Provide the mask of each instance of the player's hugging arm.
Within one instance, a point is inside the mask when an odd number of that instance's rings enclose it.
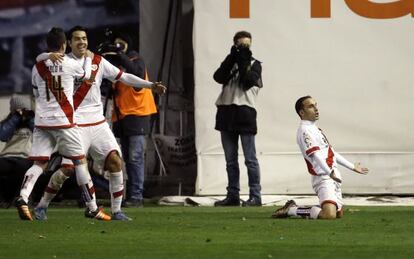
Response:
[[[91,76],[92,72],[92,59],[94,54],[91,51],[87,50],[83,66],[84,73],[84,77],[80,79],[85,80],[89,80]]]
[[[59,63],[63,61],[64,54],[56,52],[51,52],[47,53],[46,52],[39,54],[36,58],[36,62],[40,62],[49,59],[54,63]]]
[[[312,154],[312,155],[315,160],[315,161],[323,170],[323,175],[330,175],[332,170],[328,165],[326,161],[326,158],[323,157],[320,151],[317,151]]]

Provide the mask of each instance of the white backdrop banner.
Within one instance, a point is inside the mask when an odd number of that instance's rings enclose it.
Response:
[[[378,193],[414,194],[414,121],[413,117],[414,79],[413,73],[414,63],[414,20],[409,9],[414,13],[413,1],[396,1],[336,0],[321,8],[321,4],[329,1],[295,0],[250,0],[250,18],[232,20],[229,16],[230,0],[194,0],[195,100],[196,140],[198,170],[196,195],[221,195],[226,193],[227,178],[224,157],[219,132],[214,130],[216,108],[214,103],[222,87],[213,80],[213,74],[230,50],[234,33],[241,30],[252,32],[252,55],[262,62],[264,87],[258,95],[258,131],[256,145],[261,171],[262,194],[308,194],[313,192],[305,163],[296,144],[296,131],[300,121],[294,110],[294,103],[300,96],[311,95],[318,101],[320,113],[319,127],[323,129],[336,150],[352,161],[360,161],[371,169],[370,175],[361,176],[342,168],[344,193],[365,194]],[[247,176],[243,155],[239,154],[242,194],[248,193]],[[318,13],[317,6],[324,16],[329,11],[330,17],[321,18],[311,17]],[[394,9],[388,12],[381,9],[392,5]]]

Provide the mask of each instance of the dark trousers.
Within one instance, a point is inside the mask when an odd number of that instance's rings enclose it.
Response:
[[[33,161],[29,160],[25,158],[15,157],[0,157],[0,196],[2,196],[5,201],[10,202],[18,193],[25,174],[28,169],[33,165]]]
[[[228,177],[227,196],[238,198],[240,189],[240,172],[238,160],[238,142],[240,138],[244,155],[248,176],[249,194],[249,198],[261,198],[260,169],[256,155],[255,142],[255,134],[240,134],[231,132],[221,131],[221,139],[224,151],[226,163],[226,168]]]

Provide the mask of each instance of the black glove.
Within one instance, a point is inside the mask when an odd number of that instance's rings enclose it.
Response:
[[[239,51],[238,52],[238,56],[237,60],[240,61],[248,61],[250,62],[252,55],[252,53],[250,49],[249,48],[242,45],[238,47]]]
[[[231,56],[234,58],[236,58],[236,55],[237,57],[239,51],[237,46],[235,45],[234,44],[231,48],[230,55]]]
[[[238,50],[239,48],[238,54],[236,58],[236,60],[239,70],[241,77],[244,77],[246,71],[250,65],[251,61],[252,53],[249,48],[243,46],[239,46]]]
[[[23,109],[22,112],[21,118],[21,122],[22,126],[26,126],[27,127],[29,122],[30,122],[31,119],[35,117],[34,111],[30,110]]]

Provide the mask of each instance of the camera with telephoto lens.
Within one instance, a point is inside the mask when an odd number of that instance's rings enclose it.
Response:
[[[125,47],[125,45],[121,43],[114,43],[114,38],[113,33],[110,29],[106,29],[105,34],[105,41],[99,44],[97,48],[97,51],[100,55],[105,56],[109,54],[113,54],[123,50]]]

